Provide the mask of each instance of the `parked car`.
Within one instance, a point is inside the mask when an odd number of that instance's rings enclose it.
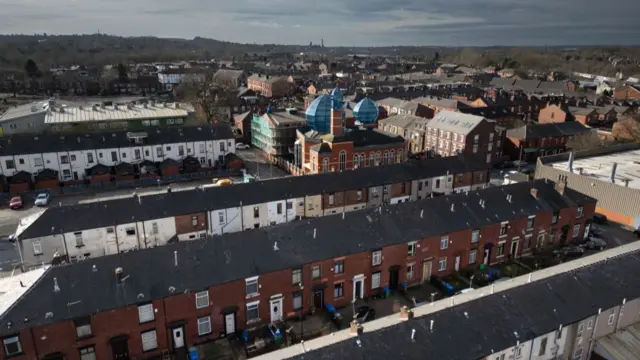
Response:
[[[553,254],[557,256],[572,257],[579,257],[583,255],[585,250],[582,247],[574,245],[568,245],[559,249],[553,250]]]
[[[605,249],[608,245],[606,241],[600,238],[594,237],[590,237],[587,241],[580,245],[582,247],[591,250],[601,250]]]
[[[636,236],[640,237],[640,226],[633,231],[633,232]]]
[[[604,232],[602,229],[598,228],[593,225],[590,226],[589,234],[594,237],[598,237],[599,238],[603,236]]]
[[[13,210],[15,210],[19,209],[23,207],[23,200],[21,196],[15,196],[10,199],[9,208]]]
[[[522,168],[527,166],[529,164],[525,161],[520,160],[516,160],[512,162],[512,166],[515,167],[520,167]]]
[[[240,143],[236,143],[236,150],[243,150],[251,148],[249,146],[249,145],[239,142]]]
[[[367,321],[374,320],[375,318],[375,310],[372,308],[368,306],[365,305],[358,308],[357,307],[356,314],[356,318],[360,324],[361,324]]]
[[[608,223],[608,217],[602,214],[597,213],[593,215],[593,222],[597,224],[604,224]]]
[[[35,202],[34,204],[37,206],[45,206],[49,204],[51,197],[49,193],[45,192],[46,193],[41,193],[36,197]]]

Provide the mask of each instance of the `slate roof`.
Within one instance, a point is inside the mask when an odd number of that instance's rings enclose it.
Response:
[[[49,106],[48,100],[43,102],[35,102],[28,104],[19,105],[8,109],[3,113],[0,113],[0,122],[18,119],[27,116],[32,116],[36,115],[44,120]]]
[[[379,125],[389,125],[396,126],[403,129],[407,128],[411,128],[413,124],[418,122],[422,124],[428,124],[430,120],[425,118],[413,115],[395,115],[378,121]]]
[[[429,122],[429,128],[440,129],[444,131],[449,131],[460,134],[467,134],[473,130],[477,126],[486,119],[480,116],[461,113],[447,110],[442,110]]]
[[[81,151],[91,149],[103,149],[135,146],[127,136],[128,131],[118,131],[116,132],[107,132],[80,134],[56,134],[52,133],[44,134],[22,134],[0,137],[0,156],[7,156],[68,151]],[[205,141],[235,138],[229,124],[204,124],[200,126],[186,126],[174,128],[149,127],[135,134],[144,133],[148,136],[143,140],[143,145],[149,145],[199,141]]]
[[[20,329],[65,320],[170,296],[188,291],[194,292],[218,285],[327,259],[354,254],[467,229],[481,228],[487,225],[540,213],[555,211],[578,204],[594,203],[596,200],[567,188],[564,196],[556,191],[552,181],[537,180],[530,182],[490,188],[481,190],[347,213],[344,219],[341,215],[327,216],[223,235],[143,250],[96,258],[77,263],[51,268],[29,292],[0,318],[0,335],[14,333]],[[127,280],[121,285],[115,284],[114,269],[122,267]],[[531,187],[538,188],[538,200],[530,195]],[[178,266],[174,265],[174,251],[177,252]],[[480,205],[480,199],[486,199],[486,208]],[[54,282],[58,285],[60,291],[54,291]],[[276,241],[278,250],[272,250]],[[511,202],[505,198],[511,194]],[[453,203],[455,211],[449,211]],[[571,306],[580,306],[573,301]],[[310,177],[296,177],[304,180]],[[583,300],[590,297],[576,297]]]
[[[490,85],[490,86],[495,87],[511,87],[515,83],[515,79],[508,78],[504,78],[496,77],[491,80]]]
[[[401,136],[387,133],[378,129],[366,128],[362,129],[358,127],[350,127],[345,129],[344,135],[340,136],[336,136],[332,134],[325,134],[320,136],[321,139],[326,142],[347,142],[352,141],[355,148],[370,146],[374,146],[403,143],[406,140]]]
[[[356,171],[349,171],[292,177],[221,187],[216,187],[142,196],[140,203],[134,197],[59,207],[50,207],[35,221],[19,235],[21,239],[26,239],[47,236],[54,233],[79,231],[128,223],[132,220],[143,221],[228,208],[235,206],[257,204],[312,195],[372,187],[440,176],[487,169],[487,164],[457,157],[434,158],[424,162],[410,162],[372,168],[363,168]]]
[[[430,105],[434,106],[438,106],[447,108],[456,109],[464,108],[469,106],[459,101],[451,99],[435,97],[436,96],[426,96],[424,97],[416,98],[411,101],[429,106]]]
[[[640,253],[635,252],[620,257],[568,272],[481,298],[375,331],[362,333],[358,338],[363,346],[356,345],[354,338],[311,351],[289,359],[306,360],[365,359],[370,360],[404,359],[409,360],[459,360],[480,359],[524,341],[530,340],[558,329],[559,325],[572,324],[597,313],[599,308],[605,309],[620,305],[623,298],[631,299],[640,297],[640,275],[637,271]],[[412,329],[416,330],[415,341],[410,341]],[[434,323],[433,331],[429,331],[432,319]]]
[[[508,130],[506,136],[521,139],[535,139],[568,136],[572,136],[578,134],[592,131],[592,129],[585,126],[578,122],[572,121],[567,122],[542,124],[532,124]]]

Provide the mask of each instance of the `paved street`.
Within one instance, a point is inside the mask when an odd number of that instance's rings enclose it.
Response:
[[[248,172],[256,177],[257,180],[264,180],[291,176],[286,171],[268,162],[261,150],[255,148],[251,148],[246,150],[237,150],[236,155],[243,160],[245,166]]]

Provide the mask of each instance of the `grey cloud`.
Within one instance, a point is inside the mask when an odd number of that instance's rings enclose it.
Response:
[[[287,0],[184,0],[180,2],[164,0],[55,0],[42,2],[38,0],[0,0],[0,33],[91,33],[97,30],[118,35],[146,35],[190,38],[200,36],[230,41],[270,43],[292,43],[303,44],[324,38],[326,45],[449,45],[453,46],[477,45],[631,44],[637,42],[640,26],[636,19],[640,9],[640,1],[636,0],[443,0],[335,0],[313,1]]]

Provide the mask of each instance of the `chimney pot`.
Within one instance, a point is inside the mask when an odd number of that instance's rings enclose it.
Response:
[[[612,164],[612,168],[611,175],[610,179],[612,183],[615,183],[615,179],[617,168],[617,162],[615,162]]]
[[[124,276],[124,272],[122,267],[117,267],[115,270],[116,282],[117,284],[121,284]]]
[[[538,189],[536,188],[531,188],[530,191],[531,195],[536,199],[538,199]]]

